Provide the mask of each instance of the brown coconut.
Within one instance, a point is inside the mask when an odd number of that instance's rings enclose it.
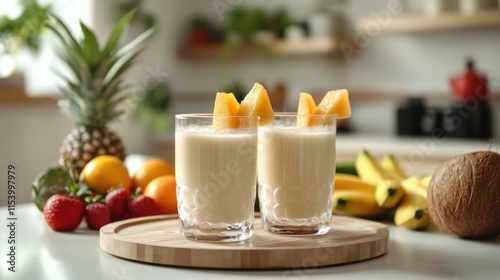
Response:
[[[489,151],[481,151],[460,155],[450,159],[437,168],[430,181],[427,200],[430,215],[435,224],[441,229],[455,234],[460,237],[470,239],[488,239],[500,235],[500,154]]]

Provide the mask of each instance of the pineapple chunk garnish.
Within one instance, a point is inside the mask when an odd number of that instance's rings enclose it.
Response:
[[[250,91],[245,97],[241,104],[237,113],[238,116],[259,116],[259,126],[267,125],[274,121],[274,112],[267,92],[265,88],[259,83],[255,83],[253,87]]]
[[[299,99],[299,103],[297,113],[297,127],[302,128],[308,127],[312,125],[311,124],[312,120],[310,116],[305,116],[313,114],[316,110],[316,105],[314,100],[311,94],[303,92],[301,92],[300,95]]]
[[[328,115],[336,115],[336,119],[343,119],[351,117],[351,110],[348,92],[345,88],[340,90],[334,90],[327,92],[317,107],[316,106],[313,98],[310,94],[303,92],[300,94],[297,115],[297,127],[302,128],[318,125],[327,125],[331,123],[331,117],[326,117]],[[313,117],[305,115],[312,115],[319,115]],[[320,116],[325,114],[325,118]]]
[[[259,125],[265,125],[271,123],[274,119],[274,114],[268,94],[264,87],[260,83],[255,83],[253,87],[243,100],[240,105],[232,93],[228,93],[218,92],[216,96],[213,115],[216,116],[259,116]],[[229,129],[238,128],[239,126],[238,118],[214,118],[213,125],[213,130],[218,131]]]
[[[351,110],[348,92],[345,88],[340,90],[334,90],[330,91],[325,95],[320,103],[316,109],[315,114],[337,115],[337,119],[343,119],[351,117]]]
[[[219,116],[236,116],[240,106],[233,93],[217,92],[214,107],[214,111],[213,113],[214,117]],[[238,126],[238,118],[214,118],[213,123],[213,129],[217,131],[228,129],[237,128]]]
[[[333,90],[328,92],[323,98],[320,103],[317,107],[314,113],[316,115],[336,115],[336,119],[343,119],[351,117],[351,110],[348,91],[345,88],[340,90]],[[331,118],[323,117],[321,118],[317,118],[313,121],[312,125],[327,125],[331,123]]]

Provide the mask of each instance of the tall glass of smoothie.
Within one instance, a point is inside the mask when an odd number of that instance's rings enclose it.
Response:
[[[176,115],[175,130],[175,167],[176,175],[178,208],[181,234],[189,239],[211,241],[240,241],[250,238],[253,234],[254,208],[256,189],[258,122],[258,117],[252,116],[217,116],[197,114]],[[232,127],[227,129],[221,129],[221,127]]]
[[[311,115],[281,114],[277,113],[273,124],[259,128],[258,161],[258,191],[263,227],[268,232],[284,234],[323,234],[329,231],[332,217],[332,196],[335,171],[335,151],[336,129],[335,115]],[[316,125],[304,126],[298,124],[313,123]]]

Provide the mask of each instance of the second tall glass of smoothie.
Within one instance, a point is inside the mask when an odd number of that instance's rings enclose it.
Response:
[[[295,114],[276,114],[274,124],[259,128],[258,163],[258,192],[264,229],[272,233],[289,234],[323,234],[329,231],[332,217],[332,202],[333,184],[335,172],[335,154],[336,124],[334,115],[319,116],[315,115],[299,116]],[[310,121],[319,124],[309,127],[297,127],[297,118],[306,118]]]

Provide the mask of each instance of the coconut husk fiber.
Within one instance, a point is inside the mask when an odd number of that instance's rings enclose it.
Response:
[[[500,154],[489,151],[480,151],[461,155],[451,158],[438,167],[434,173],[429,185],[427,201],[430,215],[434,223],[441,229],[453,233],[460,237],[470,239],[489,239],[500,235]]]

